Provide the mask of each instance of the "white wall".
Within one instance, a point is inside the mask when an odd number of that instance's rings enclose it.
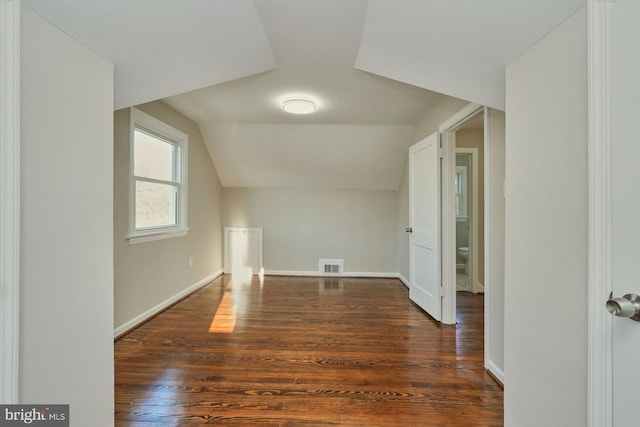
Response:
[[[114,202],[115,213],[114,222],[115,304],[115,322],[116,334],[121,333],[141,320],[140,316],[149,310],[153,311],[188,289],[203,283],[222,272],[222,190],[220,182],[197,125],[192,121],[160,100],[135,107],[188,135],[188,225],[190,230],[187,236],[133,245],[129,245],[127,239],[129,215],[129,137],[130,109],[115,111],[114,174],[115,197]],[[193,258],[193,267],[188,266],[189,256]]]
[[[505,425],[516,427],[579,427],[587,425],[587,43],[587,8],[583,8],[507,67],[506,106],[506,173],[507,187],[506,210],[505,324]]]
[[[410,277],[409,270],[410,255],[409,250],[409,233],[406,232],[406,228],[410,226],[409,221],[409,176],[408,167],[405,168],[399,190],[398,189],[397,224],[396,228],[398,234],[397,247],[398,270],[401,280],[408,281]]]
[[[22,153],[21,276],[21,352],[20,401],[26,403],[69,403],[72,426],[112,426],[114,415],[113,338],[112,334],[113,316],[113,184],[112,161],[113,131],[113,67],[43,20],[26,7],[22,9],[21,50]]]
[[[318,258],[343,259],[345,272],[372,273],[397,273],[396,249],[397,233],[397,191],[369,190],[318,190],[226,188],[223,191],[223,220],[225,226],[264,227],[264,267],[266,271],[318,272]]]
[[[418,142],[430,135],[434,132],[438,131],[439,126],[468,105],[469,101],[451,97],[445,97],[432,109],[428,112],[422,120],[416,125],[414,133],[414,142]]]
[[[490,333],[488,342],[485,342],[485,366],[504,383],[504,329],[505,325],[504,314],[504,306],[505,284],[504,280],[505,258],[505,202],[503,189],[505,174],[505,112],[493,109],[487,109],[485,121],[486,125],[485,133],[487,138],[488,149],[485,153],[485,179],[487,191],[485,199],[485,228],[484,232],[488,245],[488,250],[485,254],[485,284],[489,302],[486,306],[485,325],[489,326]]]

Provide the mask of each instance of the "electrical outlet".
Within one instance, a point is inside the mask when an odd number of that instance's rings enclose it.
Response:
[[[193,267],[193,256],[189,256],[188,261],[188,265],[189,267]]]

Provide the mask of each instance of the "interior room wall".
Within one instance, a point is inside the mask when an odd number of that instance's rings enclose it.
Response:
[[[505,304],[505,425],[522,427],[553,426],[587,426],[587,272],[588,268],[587,149],[587,13],[585,6],[506,68],[506,227]]]
[[[420,122],[416,125],[414,135],[414,141],[418,142],[427,137],[438,130],[439,126],[455,114],[467,106],[470,102],[461,99],[450,97],[444,97],[434,108],[430,110]]]
[[[115,111],[114,174],[114,232],[115,292],[115,325],[116,329],[183,291],[214,277],[222,272],[222,187],[196,123],[160,101],[136,106],[140,110],[164,122],[188,135],[188,225],[190,230],[187,236],[132,245],[127,240],[129,213],[129,140],[130,108]],[[188,266],[189,256],[193,258],[193,267]]]
[[[478,227],[478,260],[477,264],[478,276],[478,282],[484,286],[484,227],[479,225],[484,224],[484,130],[470,130],[462,129],[456,132],[456,148],[478,148],[478,201],[474,201],[478,203],[478,217],[477,221]],[[471,191],[471,186],[468,190]]]
[[[504,384],[505,380],[504,371],[504,305],[505,283],[504,278],[505,258],[505,200],[504,196],[505,162],[505,112],[489,108],[485,111],[485,131],[487,142],[484,163],[485,190],[485,244],[488,248],[485,258],[485,292],[489,293],[485,297],[485,325],[488,325],[490,333],[485,342],[485,366]]]
[[[407,286],[409,278],[409,233],[406,232],[406,228],[409,227],[409,178],[408,167],[405,166],[400,186],[398,191],[397,222],[396,228],[398,236],[397,241],[397,268],[399,273],[400,279],[404,281]],[[408,159],[408,151],[407,156]]]
[[[344,272],[373,273],[397,273],[397,256],[395,244],[397,240],[397,191],[377,190],[263,189],[226,187],[223,191],[223,226],[248,227],[260,227],[264,229],[264,267],[267,272],[318,272],[318,258],[344,259]]]
[[[114,417],[113,324],[113,165],[113,66],[94,54],[23,6],[21,13],[21,210],[20,403],[69,403],[73,426],[112,426]]]

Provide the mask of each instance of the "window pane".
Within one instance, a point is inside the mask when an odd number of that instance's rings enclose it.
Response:
[[[134,175],[149,178],[166,181],[175,181],[174,177],[178,175],[174,171],[174,157],[176,154],[175,144],[166,141],[139,130],[135,128],[134,133]]]
[[[135,229],[141,229],[153,227],[171,226],[176,225],[177,192],[176,187],[169,185],[136,181],[136,210]]]

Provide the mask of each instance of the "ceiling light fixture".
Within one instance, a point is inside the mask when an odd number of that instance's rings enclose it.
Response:
[[[281,104],[282,110],[288,113],[301,115],[314,113],[319,109],[316,103],[309,99],[298,97],[295,98],[291,98],[284,100]]]

